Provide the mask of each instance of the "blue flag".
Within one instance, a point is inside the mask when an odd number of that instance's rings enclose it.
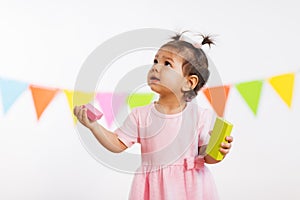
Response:
[[[11,80],[0,78],[0,90],[2,101],[4,111],[5,115],[11,107],[20,95],[28,88],[28,84],[23,82],[12,80]]]

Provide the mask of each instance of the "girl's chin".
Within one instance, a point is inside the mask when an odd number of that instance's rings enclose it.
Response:
[[[161,87],[157,84],[148,84],[151,90],[157,93],[159,93],[161,91]]]
[[[155,84],[148,84],[150,88],[152,91],[157,93],[161,95],[166,94],[172,93],[168,88],[161,86],[163,85]]]

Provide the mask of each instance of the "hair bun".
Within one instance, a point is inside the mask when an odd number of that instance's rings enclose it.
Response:
[[[191,31],[187,30],[180,33],[176,33],[176,35],[170,38],[174,41],[177,41],[182,40],[189,43],[193,44],[195,47],[196,48],[201,48],[202,45],[208,44],[209,47],[211,47],[211,45],[215,45],[214,40],[213,40],[211,35],[197,34],[191,34]],[[199,40],[200,40],[198,43],[196,38],[192,38],[195,36],[199,36],[202,37],[202,43],[200,38]],[[185,34],[190,34],[190,36],[185,36]]]
[[[182,34],[183,33],[176,33],[176,35],[171,37],[172,40],[174,41],[178,41],[180,38]]]
[[[213,42],[213,38],[212,40],[210,35],[205,35],[201,34],[201,35],[203,38],[203,40],[201,44],[203,45],[208,44],[209,46],[210,47],[212,46],[210,45],[215,45],[214,40]]]

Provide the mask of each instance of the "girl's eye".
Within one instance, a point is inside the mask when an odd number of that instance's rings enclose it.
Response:
[[[171,63],[167,61],[165,61],[165,66],[167,66],[171,67]]]
[[[156,64],[158,63],[157,59],[154,59],[153,63]]]

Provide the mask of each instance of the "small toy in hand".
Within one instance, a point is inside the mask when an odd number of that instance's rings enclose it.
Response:
[[[92,104],[88,103],[88,104],[82,106],[85,108],[87,108],[87,115],[90,120],[93,121],[99,120],[103,115],[103,113],[94,107]]]
[[[221,143],[224,142],[226,142],[225,138],[227,137],[225,136],[230,136],[233,126],[234,125],[224,119],[217,116],[214,126],[208,145],[206,149],[206,153],[210,155],[212,157],[217,160],[222,160],[224,157],[224,155],[219,151]]]

